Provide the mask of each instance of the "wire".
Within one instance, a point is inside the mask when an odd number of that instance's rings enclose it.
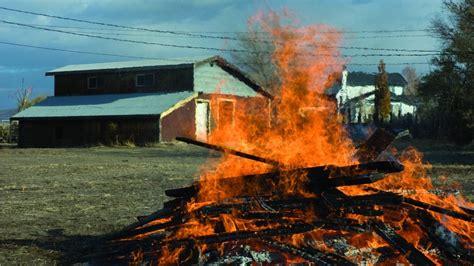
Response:
[[[228,36],[224,36],[208,35],[200,33],[187,31],[181,31],[163,30],[129,26],[116,24],[93,21],[66,17],[35,12],[4,7],[0,7],[0,9],[8,11],[41,16],[58,19],[96,25],[111,27],[118,29],[123,29],[159,33],[164,33],[168,34],[181,35],[191,37],[195,37],[213,39],[232,40],[241,41],[241,38]],[[373,30],[351,31],[326,31],[320,33],[327,34],[354,33],[389,33],[412,32],[425,32],[429,31],[425,29],[405,30]],[[398,35],[398,38],[402,36],[407,37],[407,35]],[[41,26],[29,24],[32,26],[42,27]],[[373,38],[377,36],[372,36],[369,38]],[[429,35],[423,35],[426,36],[431,36]]]
[[[112,37],[107,37],[101,36],[82,33],[78,33],[67,31],[34,26],[22,23],[0,20],[0,21],[6,24],[22,26],[30,28],[38,29],[53,32],[57,32],[65,34],[88,37],[93,38],[123,42],[158,46],[178,48],[193,49],[207,50],[214,51],[220,51],[257,54],[266,53],[272,53],[269,51],[257,52],[253,51],[238,49],[230,49],[200,46],[182,45],[163,43],[145,41],[141,41],[128,39],[123,39]],[[425,56],[442,55],[439,53],[427,53],[425,54],[363,54],[343,55],[346,57],[362,57],[385,56]],[[309,54],[315,56],[340,57],[340,55],[336,54]]]
[[[164,59],[162,58],[145,57],[137,56],[123,55],[107,53],[93,52],[82,51],[76,50],[70,50],[66,49],[56,48],[47,47],[30,45],[17,43],[8,42],[0,41],[0,44],[23,47],[33,48],[47,50],[65,52],[75,53],[82,54],[98,55],[105,56],[109,56],[126,58],[141,59]]]
[[[388,48],[376,48],[368,47],[346,46],[328,46],[322,45],[318,47],[328,48],[345,49],[352,50],[356,50],[379,51],[384,51],[407,52],[432,52],[430,53],[437,52],[441,52],[437,50],[415,49],[410,49]],[[76,31],[72,33],[89,34],[102,34],[120,36],[131,36],[144,37],[148,37],[149,35],[136,34],[130,33],[125,33],[103,32],[92,32]],[[18,26],[18,28],[26,29],[30,29],[37,30],[37,28],[25,28],[25,26]],[[24,24],[33,27],[38,27],[34,25],[36,24]],[[12,25],[10,26],[6,26],[9,27],[16,27]],[[47,26],[48,29],[51,26]],[[183,36],[179,36],[177,37],[181,37]],[[197,38],[199,37],[195,37],[193,38]],[[271,43],[273,42],[267,41]]]
[[[116,54],[107,53],[95,52],[76,50],[71,50],[59,48],[46,47],[42,46],[37,46],[25,44],[15,43],[10,42],[0,41],[0,44],[2,44],[14,46],[31,48],[47,50],[61,52],[68,52],[72,53],[85,54],[105,56],[109,56],[126,58],[141,59],[167,60],[168,61],[183,61],[179,59],[167,58],[145,57],[128,55]],[[387,65],[426,65],[430,63],[424,62],[418,62],[394,63],[386,62]],[[346,65],[363,66],[371,66],[379,64],[377,63],[349,63]],[[241,62],[237,62],[237,64],[244,65],[248,65],[251,63]]]
[[[123,25],[114,24],[110,23],[98,22],[80,19],[71,18],[53,15],[22,10],[9,8],[0,6],[0,9],[4,10],[9,11],[27,14],[41,16],[58,19],[77,22],[91,24],[111,27],[115,28],[119,28],[149,32],[165,33],[170,34],[190,36],[198,36],[202,38],[219,39],[231,39],[235,37],[216,36],[200,34],[167,30],[149,29],[150,28],[135,27]]]
[[[23,10],[4,7],[0,7],[0,9],[8,11],[41,16],[64,20],[97,25],[112,27],[117,28],[121,28],[131,30],[137,30],[144,31],[165,33],[174,34],[189,34],[197,36],[207,37],[212,38],[219,38],[223,36],[215,36],[203,35],[199,33],[227,33],[225,32],[202,32],[180,31],[162,30],[154,29],[139,27],[135,27],[123,25],[93,21],[86,20],[60,16],[42,13]],[[389,33],[412,32],[425,32],[429,30],[423,29],[414,29],[410,30],[406,29],[394,29],[388,30],[384,30],[372,30],[350,31],[327,31],[321,33],[332,33],[336,34],[343,33]]]

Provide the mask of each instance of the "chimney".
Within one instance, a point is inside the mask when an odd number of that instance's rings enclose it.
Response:
[[[343,68],[342,74],[341,89],[344,90],[345,90],[347,82],[348,71],[347,70],[345,65]]]

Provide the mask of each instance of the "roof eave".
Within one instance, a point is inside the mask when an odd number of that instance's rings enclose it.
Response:
[[[45,73],[45,76],[66,75],[67,74],[80,74],[105,72],[109,73],[118,72],[137,71],[144,70],[167,69],[186,68],[190,67],[189,68],[193,67],[194,63],[185,63],[181,64],[177,64],[149,66],[131,67],[118,68],[102,69],[79,70],[61,71],[49,71]]]
[[[160,114],[142,114],[140,115],[118,115],[96,116],[72,116],[50,117],[12,117],[11,116],[10,121],[27,121],[42,120],[40,121],[47,120],[74,120],[95,119],[117,119],[124,118],[122,119],[129,118],[158,118],[162,115]]]

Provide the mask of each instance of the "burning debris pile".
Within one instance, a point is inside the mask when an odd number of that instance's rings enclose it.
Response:
[[[121,231],[109,236],[104,244],[87,260],[99,262],[146,262],[163,264],[190,263],[240,263],[244,262],[283,263],[313,262],[317,264],[357,264],[394,263],[428,265],[449,263],[468,264],[474,261],[472,246],[474,236],[471,229],[474,219],[473,204],[464,200],[461,196],[441,192],[433,188],[420,155],[412,148],[399,153],[388,147],[397,135],[388,130],[378,129],[363,143],[357,147],[348,137],[334,102],[324,96],[324,92],[342,70],[345,62],[338,50],[340,39],[335,29],[322,25],[302,27],[282,25],[284,21],[274,13],[267,15],[260,14],[251,19],[250,23],[258,23],[260,30],[268,33],[275,46],[271,55],[278,78],[277,88],[273,88],[274,98],[270,106],[256,109],[252,104],[236,104],[233,122],[217,126],[209,137],[209,144],[187,139],[179,140],[225,152],[216,164],[211,162],[200,173],[199,179],[192,186],[165,191],[173,199],[165,203],[163,209],[139,219]],[[210,102],[212,117],[219,117],[216,113],[219,98]]]
[[[218,203],[197,205],[190,209],[188,204],[195,202],[199,191],[205,181],[198,181],[189,187],[167,190],[165,194],[175,199],[165,203],[164,208],[148,216],[139,218],[137,222],[109,237],[107,246],[93,259],[99,262],[136,262],[197,264],[220,263],[247,263],[251,262],[284,263],[309,262],[326,265],[354,265],[358,263],[409,263],[417,265],[431,265],[454,262],[467,265],[474,260],[471,235],[457,234],[438,221],[436,214],[470,224],[474,223],[474,211],[466,207],[454,210],[423,202],[401,194],[377,189],[369,184],[382,180],[388,173],[398,173],[404,169],[403,165],[395,161],[374,161],[394,139],[396,135],[385,129],[378,129],[358,150],[357,155],[362,163],[342,167],[330,165],[290,169],[275,161],[226,148],[183,138],[179,140],[268,164],[274,166],[270,172],[216,180],[228,186],[244,186],[238,196],[226,199]],[[303,172],[309,177],[303,185],[306,195],[292,195],[283,189],[287,186],[278,184],[287,176],[297,175]],[[343,192],[342,187],[360,187],[365,193],[361,195],[349,195]],[[183,229],[194,232],[195,236],[182,235]]]

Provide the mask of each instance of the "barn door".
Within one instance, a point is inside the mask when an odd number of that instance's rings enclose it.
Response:
[[[201,101],[203,102],[198,101],[196,104],[196,116],[195,120],[196,124],[196,139],[203,141],[207,141],[209,130],[209,102],[207,102]]]

